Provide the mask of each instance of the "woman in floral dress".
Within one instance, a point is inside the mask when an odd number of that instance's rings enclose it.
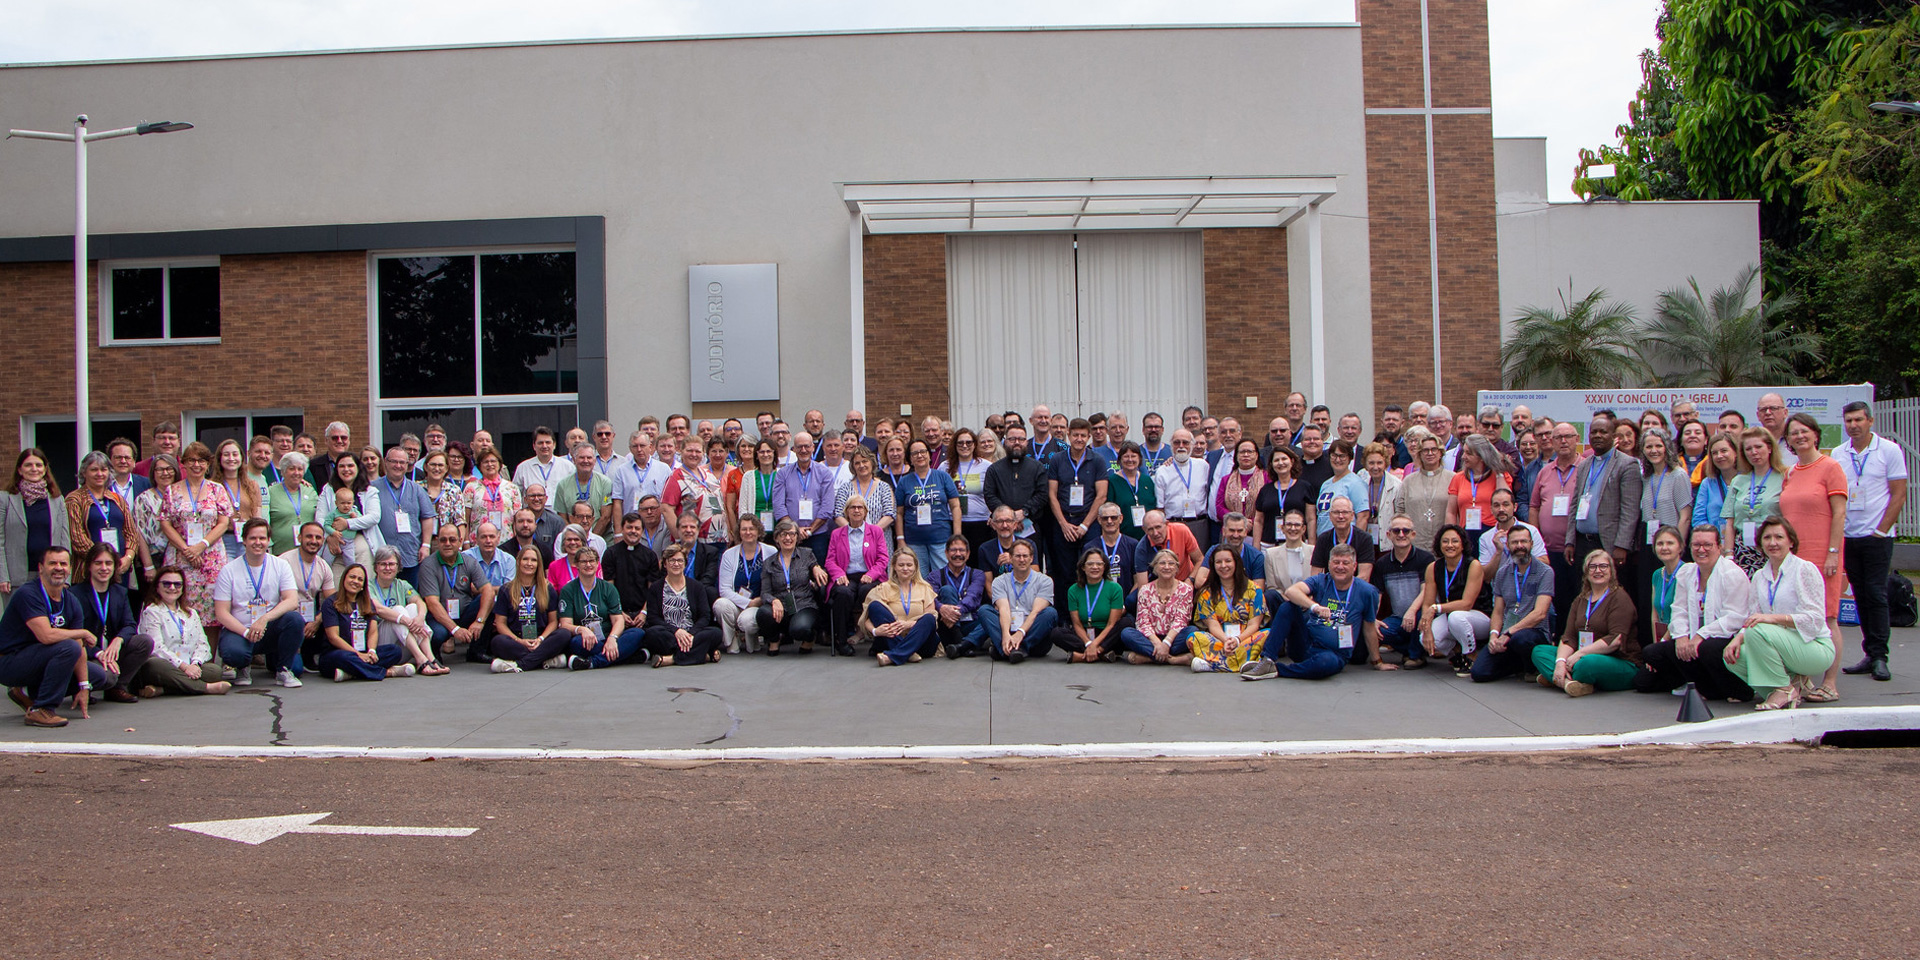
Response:
[[[180,456],[182,479],[168,488],[162,500],[161,522],[168,545],[168,563],[182,568],[187,582],[185,602],[196,610],[210,631],[217,631],[213,610],[213,586],[221,568],[229,558],[222,546],[223,536],[235,517],[234,503],[220,483],[208,478],[214,456],[209,448],[197,441],[188,445]]]

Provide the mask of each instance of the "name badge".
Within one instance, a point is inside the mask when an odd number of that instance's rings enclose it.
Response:
[[[1078,483],[1070,484],[1069,493],[1069,506],[1074,507],[1081,507],[1085,505],[1083,486]]]
[[[709,494],[705,497],[706,505],[706,510],[710,513],[718,513],[721,509],[721,498],[716,492],[715,494]]]
[[[120,552],[121,546],[120,531],[109,528],[103,528],[100,533],[98,542],[106,545],[116,553]]]
[[[1577,635],[1579,644],[1583,646],[1594,642],[1595,634],[1590,631],[1579,631]]]
[[[1131,524],[1135,527],[1142,527],[1144,524],[1144,516],[1146,511],[1144,507],[1137,504],[1131,507]]]
[[[1757,548],[1757,537],[1758,523],[1754,521],[1746,521],[1741,524],[1741,533],[1742,541],[1748,545]]]
[[[922,503],[916,506],[915,516],[916,525],[925,526],[931,525],[933,521],[931,504],[926,503]]]
[[[962,489],[970,493],[980,493],[983,489],[984,474],[964,474],[961,479]]]
[[[1657,520],[1644,521],[1645,529],[1645,541],[1647,545],[1651,546],[1654,542],[1655,537],[1660,525]]]
[[[208,531],[207,525],[199,520],[188,521],[186,541],[190,544],[204,540]]]
[[[1236,640],[1241,636],[1241,625],[1236,623],[1230,623],[1223,625],[1227,639]]]
[[[364,625],[350,628],[351,640],[354,650],[358,652],[368,651],[368,630]]]
[[[1476,506],[1467,509],[1465,517],[1465,526],[1468,531],[1476,531],[1483,528],[1482,515],[1481,509]]]
[[[1354,646],[1353,626],[1349,624],[1341,624],[1336,627],[1340,650],[1351,650]]]
[[[770,511],[762,511],[758,513],[758,518],[764,531],[771,531],[774,524],[773,513]]]
[[[303,599],[299,601],[298,609],[303,619],[310,622],[315,618],[316,610],[316,602],[312,599]]]
[[[1552,497],[1551,506],[1551,515],[1557,517],[1566,517],[1570,511],[1570,495],[1564,494],[1558,494]]]
[[[1589,519],[1591,504],[1591,494],[1583,494],[1580,498],[1576,516],[1576,520],[1583,521]]]
[[[402,511],[396,512],[395,527],[398,534],[408,534],[412,532],[412,517],[408,514]]]
[[[454,597],[449,599],[446,604],[449,616],[456,619],[461,615],[462,599],[458,597]]]
[[[798,520],[803,523],[810,523],[814,520],[813,502],[809,499],[803,499],[798,502],[797,511]]]
[[[244,620],[249,626],[257,620],[267,609],[266,605],[250,603],[244,607]]]

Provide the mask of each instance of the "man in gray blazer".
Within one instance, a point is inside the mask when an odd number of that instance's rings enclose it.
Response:
[[[1613,421],[1601,414],[1590,421],[1588,437],[1593,452],[1576,466],[1572,508],[1574,535],[1568,548],[1568,561],[1578,572],[1587,554],[1596,549],[1608,549],[1616,563],[1620,584],[1635,583],[1636,534],[1640,531],[1639,518],[1643,473],[1639,460],[1613,449]]]

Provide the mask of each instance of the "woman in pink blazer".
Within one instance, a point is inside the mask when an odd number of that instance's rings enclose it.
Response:
[[[888,539],[884,529],[867,521],[868,511],[864,499],[857,495],[849,498],[845,507],[846,525],[836,527],[831,534],[825,564],[831,583],[831,626],[835,653],[844,657],[855,654],[850,637],[870,590],[886,579],[890,557]]]

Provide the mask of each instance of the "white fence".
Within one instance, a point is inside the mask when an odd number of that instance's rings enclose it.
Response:
[[[1916,479],[1909,482],[1905,506],[1899,519],[1898,534],[1905,536],[1920,536],[1920,398],[1903,398],[1891,400],[1876,401],[1873,405],[1876,432],[1899,442],[1905,453],[1909,473]]]

